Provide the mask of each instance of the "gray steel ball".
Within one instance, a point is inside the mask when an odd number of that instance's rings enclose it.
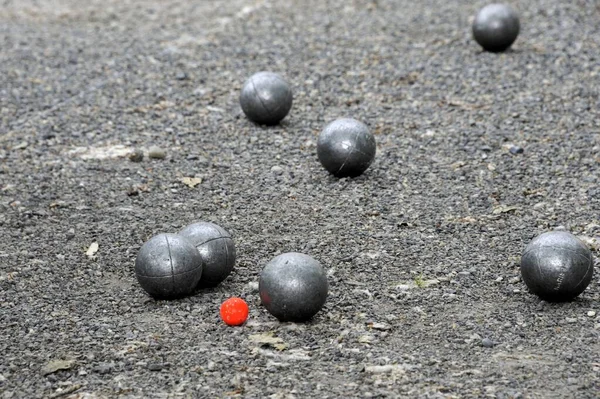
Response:
[[[202,275],[202,259],[196,248],[183,237],[173,234],[160,234],[153,237],[142,246],[135,261],[135,271],[137,279],[142,288],[150,295],[156,298],[165,299],[182,297],[193,293]]]
[[[376,150],[376,141],[366,125],[354,119],[346,118],[342,118],[329,123],[320,134],[317,143],[317,155],[323,167],[336,177],[355,177],[360,175],[367,170],[375,158]]]
[[[262,303],[271,314],[281,321],[303,322],[313,317],[325,304],[328,293],[328,284],[325,272],[319,262],[307,255],[299,253],[285,253],[276,257],[267,264],[260,275],[259,286],[259,293]]]
[[[242,89],[240,97],[240,103],[243,111],[249,119],[259,124],[268,125],[276,125],[288,114],[292,106],[293,98],[292,91],[288,83],[279,74],[268,72],[259,72],[250,77],[245,83]]]
[[[234,243],[230,234],[223,228],[213,223],[207,222],[199,222],[190,225],[182,229],[179,233],[182,237],[186,238],[199,252],[203,262],[203,273],[199,285],[202,287],[212,287],[217,285],[227,278],[233,269],[236,258],[236,252]]]
[[[554,231],[540,234],[530,242],[525,249],[521,261],[521,269],[522,277],[529,290],[544,300],[556,302],[572,300],[584,291],[591,281],[593,273],[593,260],[592,253],[585,244],[569,232],[561,231]]]
[[[513,8],[505,4],[491,4],[482,8],[476,16],[472,26],[473,38],[486,50],[492,52],[500,52],[509,48],[515,42],[520,30],[519,16]]]

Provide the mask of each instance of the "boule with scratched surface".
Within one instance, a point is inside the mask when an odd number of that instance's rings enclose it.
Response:
[[[181,236],[173,234],[158,234],[146,242],[139,250],[135,263],[135,271],[137,279],[142,288],[151,296],[158,299],[167,299],[183,297],[193,293],[202,275],[202,259],[198,251],[191,243]]]
[[[290,85],[280,75],[270,72],[258,72],[250,77],[244,84],[240,96],[240,104],[243,111],[248,118],[258,124],[267,125],[276,125],[287,116],[292,106],[293,100],[293,95]]]
[[[360,175],[365,172],[374,160],[376,152],[376,141],[366,125],[354,119],[348,118],[342,118],[329,123],[320,134],[317,143],[317,152],[318,158],[324,168],[337,177],[355,177]]]
[[[187,239],[198,251],[203,261],[203,273],[199,283],[199,287],[214,287],[226,279],[233,269],[236,258],[236,252],[234,242],[230,233],[218,225],[210,222],[199,222],[189,225],[182,229],[178,234]]]
[[[523,280],[531,292],[548,301],[556,302],[572,300],[584,291],[591,281],[593,273],[593,257],[589,248],[575,236],[565,231],[553,231],[544,233],[534,238],[525,248],[521,261],[521,271]]]
[[[313,258],[305,254],[292,252],[282,254],[276,257],[267,264],[261,273],[259,281],[259,294],[262,303],[271,314],[281,321],[302,322],[310,319],[321,310],[326,301],[328,293],[328,283],[326,274],[320,263]]]

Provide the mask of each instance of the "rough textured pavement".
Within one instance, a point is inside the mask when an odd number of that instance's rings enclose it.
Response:
[[[470,38],[470,20],[483,1],[328,0],[272,1],[2,0],[0,4],[0,392],[2,398],[69,397],[73,398],[268,397],[276,398],[401,397],[564,397],[593,398],[600,393],[600,288],[598,270],[586,292],[573,303],[548,304],[529,294],[519,275],[520,252],[534,235],[562,226],[586,240],[597,252],[600,233],[600,9],[596,0],[511,0],[521,14],[522,30],[513,50],[503,54],[484,54]],[[239,256],[234,273],[219,287],[179,301],[154,302],[139,288],[133,273],[134,258],[143,242],[158,232],[173,232],[198,219],[216,222],[234,234]],[[280,324],[261,307],[256,290],[259,270],[276,254],[298,250],[318,258],[328,271],[331,290],[325,309],[309,324]],[[344,115],[364,121],[378,138],[378,157],[365,175],[355,179],[334,179],[317,163],[315,137],[326,123]],[[265,128],[250,123],[241,113],[237,98],[244,79],[260,69],[283,73],[295,90],[294,109],[279,127]],[[242,328],[228,328],[219,320],[218,306],[232,295],[243,296],[251,306],[250,321]],[[161,146],[167,158],[131,162],[124,154],[134,148],[146,148]],[[525,152],[512,155],[510,146],[521,146]]]

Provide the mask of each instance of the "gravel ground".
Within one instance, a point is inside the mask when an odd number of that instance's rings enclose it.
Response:
[[[596,0],[530,0],[510,1],[521,13],[522,31],[512,50],[504,54],[483,53],[470,37],[470,20],[483,1],[330,0],[272,1],[2,0],[0,6],[0,392],[2,398],[70,397],[75,398],[267,397],[278,398],[400,397],[593,398],[600,393],[600,288],[598,270],[587,290],[575,302],[549,305],[528,293],[519,273],[520,252],[533,236],[562,226],[590,243],[597,259],[600,234],[600,9]],[[134,259],[142,243],[157,232],[174,232],[199,219],[216,222],[233,234],[239,253],[235,271],[221,286],[178,301],[153,301],[138,287],[133,271]],[[320,260],[328,272],[331,294],[323,311],[307,324],[279,323],[260,306],[257,290],[258,273],[273,256],[287,251],[302,251]],[[360,178],[339,180],[329,176],[316,160],[316,136],[326,123],[343,115],[364,121],[376,135],[379,154],[370,169]],[[294,87],[294,108],[280,126],[266,128],[252,124],[241,113],[237,97],[244,80],[259,69],[282,73]],[[245,298],[251,307],[249,323],[239,328],[226,327],[218,318],[219,303],[233,295]],[[154,158],[132,163],[126,155],[130,150],[152,148]],[[511,154],[510,146],[521,146],[524,153]]]

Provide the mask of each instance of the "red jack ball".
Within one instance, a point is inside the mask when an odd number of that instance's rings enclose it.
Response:
[[[220,314],[222,319],[227,325],[232,326],[239,326],[243,324],[248,318],[249,310],[247,303],[241,298],[233,297],[223,302],[220,308]]]

